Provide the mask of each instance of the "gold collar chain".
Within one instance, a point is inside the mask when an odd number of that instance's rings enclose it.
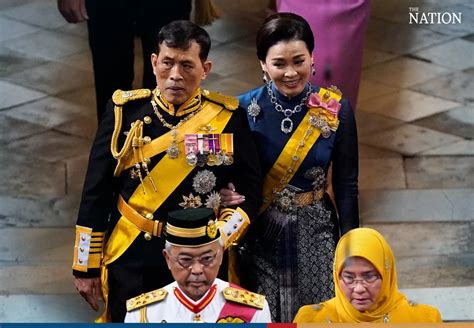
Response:
[[[160,112],[158,108],[158,106],[155,100],[153,98],[151,101],[152,107],[153,105],[154,112],[164,127],[166,127],[170,129],[170,130],[174,130],[180,127],[181,126],[195,115],[202,109],[202,105],[197,109],[187,116],[179,121],[176,125],[173,125],[167,122],[166,121],[163,116]]]
[[[171,135],[172,139],[171,143],[167,146],[167,153],[170,158],[174,159],[178,158],[180,153],[177,141],[177,134],[178,136],[177,129],[180,127],[186,122],[196,115],[202,109],[202,105],[197,109],[187,116],[179,121],[175,126],[165,121],[164,117],[160,112],[157,104],[154,98],[151,101],[152,107],[153,105],[154,112],[164,127],[168,127],[171,131]],[[153,96],[156,97],[156,95]]]

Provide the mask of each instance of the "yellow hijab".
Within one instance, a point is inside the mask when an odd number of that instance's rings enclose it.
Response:
[[[341,238],[336,248],[335,254],[333,275],[336,291],[335,304],[338,315],[342,322],[364,322],[383,321],[384,314],[389,313],[397,307],[405,299],[404,295],[399,292],[397,285],[397,279],[394,255],[390,247],[382,235],[374,229],[366,228],[358,228],[350,231]],[[354,308],[346,298],[340,286],[340,274],[343,268],[344,262],[350,257],[355,256],[362,257],[370,262],[377,270],[381,276],[382,282],[380,292],[376,300],[370,309],[364,312],[361,312]]]

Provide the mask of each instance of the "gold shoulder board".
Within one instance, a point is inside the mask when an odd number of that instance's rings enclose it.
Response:
[[[215,92],[203,89],[202,91],[202,95],[209,100],[216,103],[223,105],[226,109],[230,110],[234,110],[238,108],[239,102],[237,98],[232,96],[228,96],[220,93],[219,92]]]
[[[227,287],[222,291],[223,295],[226,300],[238,303],[259,309],[263,309],[265,302],[265,296],[255,293],[244,290],[231,287]]]
[[[151,96],[151,90],[147,89],[140,89],[125,91],[123,91],[119,89],[114,92],[112,96],[112,99],[115,105],[119,106],[123,106],[125,104],[129,101],[139,99],[147,98]]]
[[[168,293],[164,288],[163,288],[145,293],[130,299],[126,302],[127,311],[131,311],[142,307],[146,305],[147,305],[161,301],[165,299]]]

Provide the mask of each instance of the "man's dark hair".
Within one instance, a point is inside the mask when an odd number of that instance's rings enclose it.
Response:
[[[200,47],[199,58],[200,56],[201,61],[205,61],[208,56],[211,44],[210,37],[206,30],[195,24],[190,21],[184,20],[177,20],[179,21],[174,21],[162,27],[158,35],[156,47],[156,54],[159,54],[160,49],[159,48],[163,41],[167,47],[186,50],[190,47],[192,42],[195,41]]]
[[[310,26],[304,18],[298,15],[291,13],[277,13],[268,17],[264,22],[258,31],[256,39],[257,54],[258,60],[265,61],[269,48],[281,41],[299,40],[304,41],[309,52],[312,53],[314,46],[314,37]]]

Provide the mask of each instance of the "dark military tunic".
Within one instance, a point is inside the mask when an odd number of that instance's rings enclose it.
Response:
[[[89,258],[95,252],[100,252],[100,247],[94,247],[94,242],[100,245],[101,237],[94,238],[94,234],[102,232],[110,235],[121,216],[117,208],[117,199],[120,194],[126,202],[140,186],[140,180],[131,178],[130,169],[123,170],[118,177],[114,177],[114,170],[118,161],[111,155],[111,140],[115,122],[113,101],[109,101],[106,113],[98,129],[91,152],[76,226],[92,228],[92,240]],[[212,191],[218,191],[232,181],[238,192],[247,198],[240,206],[252,220],[255,216],[260,203],[262,177],[257,152],[250,131],[245,112],[241,107],[233,110],[232,115],[222,133],[233,133],[234,152],[232,165],[194,167],[191,172],[154,213],[154,219],[164,221],[169,211],[183,208],[179,204],[183,202],[183,196],[199,195],[193,187],[193,179],[199,171],[210,170],[217,178]],[[123,321],[126,312],[125,301],[133,296],[159,288],[173,281],[162,255],[164,244],[164,238],[154,237],[148,242],[141,232],[124,254],[108,266],[109,304],[113,321]],[[122,147],[132,123],[138,120],[144,121],[143,128],[143,136],[149,136],[152,140],[170,131],[170,129],[164,126],[155,114],[150,97],[128,101],[122,108],[122,127],[118,141],[118,150]],[[97,277],[101,274],[98,266],[90,265],[91,259],[87,270],[74,270],[75,277]],[[161,114],[166,122],[172,125],[178,124],[188,113],[182,116],[175,115],[159,108]],[[167,153],[163,152],[151,158],[151,162],[148,166],[150,171]],[[200,195],[204,206],[206,195]],[[201,101],[212,101],[203,96]],[[181,156],[185,156],[181,148]],[[170,175],[174,174],[171,170]]]

